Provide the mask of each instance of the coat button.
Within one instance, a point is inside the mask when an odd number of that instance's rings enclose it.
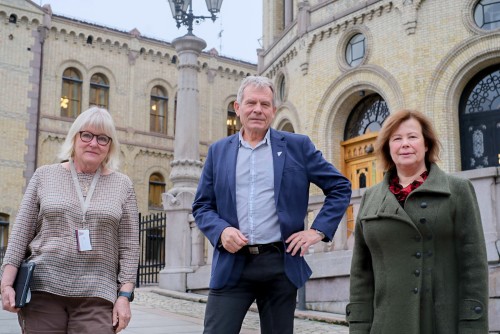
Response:
[[[420,271],[421,270],[417,269],[414,271],[414,275],[417,277],[421,276],[420,275]]]
[[[427,202],[421,202],[420,207],[423,208],[427,208]]]
[[[433,253],[432,251],[428,251],[427,254],[428,257],[432,257]]]
[[[421,237],[417,235],[416,235],[414,239],[415,239],[416,242],[420,242],[421,241]]]
[[[433,236],[429,234],[429,235],[426,236],[426,239],[429,241],[433,239]]]
[[[420,291],[419,290],[418,288],[414,288],[413,291],[414,294],[416,294]]]
[[[421,252],[417,252],[416,251],[415,256],[417,259],[421,258],[422,255]]]
[[[475,308],[473,309],[476,314],[478,314],[482,313],[482,307],[480,306],[475,306],[477,307],[473,307]]]
[[[425,224],[427,222],[426,218],[420,218],[419,222],[420,220],[420,223]]]

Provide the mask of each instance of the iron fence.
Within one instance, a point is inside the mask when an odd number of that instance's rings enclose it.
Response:
[[[145,284],[154,284],[158,283],[158,278],[160,270],[164,268],[165,264],[165,244],[166,222],[166,213],[157,213],[143,216],[144,215],[139,214],[140,233],[140,260],[138,269],[136,286],[138,287]]]

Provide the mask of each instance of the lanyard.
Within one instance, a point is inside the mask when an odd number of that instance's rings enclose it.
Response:
[[[78,195],[82,210],[83,216],[82,222],[86,222],[85,218],[88,207],[96,185],[100,176],[101,172],[101,167],[99,167],[93,178],[93,179],[88,193],[84,201],[83,195],[78,178],[74,164],[73,160],[70,160],[70,166],[73,182],[75,186]]]

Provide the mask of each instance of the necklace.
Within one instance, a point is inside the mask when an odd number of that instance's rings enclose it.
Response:
[[[90,187],[94,174],[78,173],[78,179],[80,187],[82,191],[82,195],[85,197],[86,197]]]

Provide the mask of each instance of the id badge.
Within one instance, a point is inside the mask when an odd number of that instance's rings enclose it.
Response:
[[[92,250],[92,248],[90,238],[89,230],[85,229],[81,230],[81,229],[77,230],[76,231],[77,243],[79,252],[80,251],[87,251]]]

